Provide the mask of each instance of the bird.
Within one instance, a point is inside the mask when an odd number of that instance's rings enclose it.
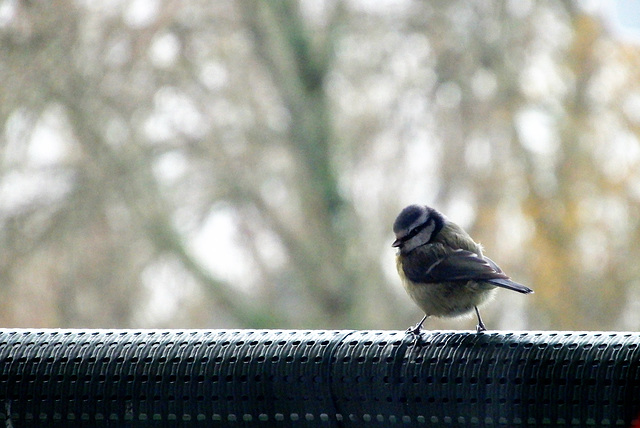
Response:
[[[406,292],[424,313],[424,317],[415,325],[407,329],[407,333],[420,334],[423,324],[428,317],[453,317],[469,313],[474,310],[478,319],[477,332],[487,331],[477,307],[489,299],[497,287],[525,294],[534,293],[531,288],[513,281],[489,258],[483,255],[483,247],[475,242],[463,228],[451,221],[443,214],[430,206],[413,204],[404,208],[397,217],[393,225],[393,230],[396,239],[391,246],[397,248],[396,259],[396,267]]]

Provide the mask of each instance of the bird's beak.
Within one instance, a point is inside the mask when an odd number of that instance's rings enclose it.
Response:
[[[392,247],[400,247],[402,243],[401,239],[397,239],[392,243]]]

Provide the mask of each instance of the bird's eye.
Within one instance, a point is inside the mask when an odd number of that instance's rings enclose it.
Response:
[[[406,240],[410,239],[414,237],[428,226],[431,222],[431,220],[428,221],[419,225],[414,228],[409,230],[406,234],[403,239]]]

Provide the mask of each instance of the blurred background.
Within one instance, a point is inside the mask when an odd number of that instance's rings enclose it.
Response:
[[[56,1],[0,0],[0,327],[41,327],[406,329],[423,315],[405,294],[395,271],[392,224],[399,211],[410,203],[430,204],[464,227],[513,279],[536,289],[529,297],[502,291],[482,311],[489,329],[638,330],[640,325],[640,47],[634,39],[632,12],[614,9],[618,3],[593,1],[469,1],[349,0],[342,1],[66,0]],[[471,318],[427,321],[428,329],[472,329],[477,321]]]

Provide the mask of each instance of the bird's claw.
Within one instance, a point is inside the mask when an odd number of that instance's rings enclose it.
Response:
[[[422,326],[427,317],[426,314],[417,324],[413,326],[408,328],[405,333],[408,334],[412,334],[415,336],[419,336],[421,332]]]
[[[410,327],[404,332],[407,334],[412,334],[416,336],[419,336],[421,333],[421,325],[417,324],[415,325]]]

